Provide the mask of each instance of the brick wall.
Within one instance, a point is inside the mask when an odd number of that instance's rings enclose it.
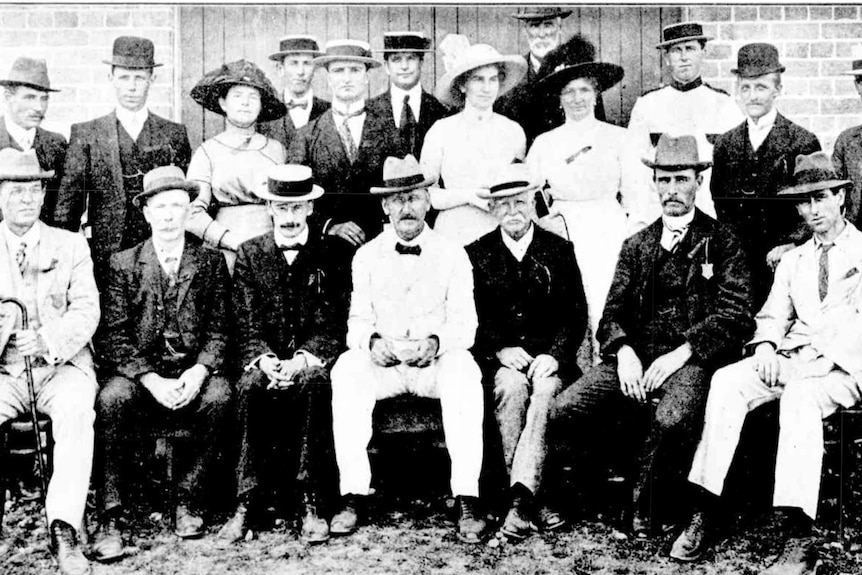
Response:
[[[71,124],[91,119],[109,112],[115,105],[112,89],[107,77],[110,68],[101,61],[110,60],[113,39],[122,35],[136,35],[150,38],[155,43],[155,60],[165,65],[156,69],[156,79],[151,88],[148,104],[154,112],[169,118],[176,118],[179,109],[176,103],[178,87],[175,77],[174,31],[177,8],[169,6],[119,5],[42,5],[36,6],[0,5],[0,77],[6,77],[14,59],[22,54],[47,60],[49,76],[53,87],[62,91],[52,94],[44,127],[68,135]]]
[[[816,133],[824,149],[831,151],[838,134],[845,128],[862,123],[862,102],[856,92],[852,77],[837,75],[850,68],[851,46],[862,43],[862,24],[858,6],[777,6],[746,6],[699,6],[686,9],[684,18],[703,23],[706,33],[716,39],[709,43],[704,76],[707,81],[733,93],[734,77],[730,72],[735,66],[738,47],[750,42],[763,41],[775,44],[787,70],[783,76],[784,91],[776,106],[785,116]]]

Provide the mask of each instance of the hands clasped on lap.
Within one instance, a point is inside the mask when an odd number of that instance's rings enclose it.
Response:
[[[374,363],[382,367],[391,367],[402,363],[409,366],[423,368],[431,364],[439,349],[439,343],[437,339],[432,337],[411,341],[406,345],[399,345],[403,342],[382,336],[376,335],[371,337],[370,348],[371,359]]]

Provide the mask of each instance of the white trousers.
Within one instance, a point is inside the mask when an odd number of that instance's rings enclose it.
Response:
[[[860,401],[860,388],[846,372],[835,370],[822,377],[801,378],[784,381],[779,376],[779,385],[771,388],[763,383],[754,368],[753,358],[749,358],[716,371],[712,379],[706,409],[703,433],[694,457],[689,477],[690,481],[717,495],[722,493],[726,476],[732,461],[747,413],[764,403],[778,399],[780,403],[780,429],[775,473],[774,506],[799,507],[811,518],[815,518],[819,499],[823,450],[823,420],[841,407],[850,407]],[[795,356],[782,362],[780,374],[795,372]]]
[[[371,471],[366,448],[372,436],[372,414],[377,400],[408,393],[440,400],[445,438],[451,461],[451,473],[450,482],[453,495],[478,496],[478,487],[483,455],[483,395],[480,370],[468,351],[450,351],[441,356],[426,368],[416,368],[402,365],[386,368],[373,364],[368,351],[350,350],[340,356],[331,371],[333,428],[336,458],[339,469],[341,494],[368,495],[371,479]]]
[[[94,404],[98,388],[97,381],[70,363],[55,367],[40,367],[33,370],[38,411],[47,414],[52,420],[54,445],[53,458],[53,470],[46,498],[46,512],[49,524],[58,519],[64,521],[76,529],[82,526],[92,467],[94,436],[93,424],[95,419]],[[23,413],[30,413],[26,377],[24,373],[16,378],[0,373],[0,424]]]

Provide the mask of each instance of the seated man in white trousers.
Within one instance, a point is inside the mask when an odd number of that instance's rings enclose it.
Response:
[[[473,345],[477,324],[471,265],[463,248],[439,236],[423,222],[431,203],[426,189],[432,182],[424,178],[416,158],[410,155],[402,159],[388,157],[384,164],[383,187],[372,187],[370,193],[380,195],[391,226],[356,252],[352,267],[353,289],[348,323],[347,350],[336,362],[331,372],[333,429],[343,506],[330,522],[331,535],[347,535],[355,530],[362,496],[368,495],[372,473],[366,450],[372,435],[372,414],[377,400],[407,393],[440,399],[444,432],[451,461],[451,489],[461,505],[457,537],[467,543],[481,543],[486,524],[478,510],[478,486],[483,454],[483,396],[480,370],[468,350]]]
[[[756,318],[757,330],[748,348],[754,351],[750,357],[717,371],[712,379],[701,440],[695,455],[688,480],[704,489],[696,514],[674,545],[670,556],[685,561],[696,560],[702,553],[717,499],[721,495],[747,413],[761,404],[777,399],[780,403],[780,428],[773,499],[786,540],[784,551],[778,562],[762,573],[770,575],[813,573],[818,558],[810,535],[818,504],[823,450],[822,420],[841,408],[859,403],[862,373],[862,233],[844,219],[843,205],[849,180],[839,180],[827,154],[818,152],[797,157],[793,186],[780,191],[778,200],[795,200],[798,212],[814,235],[812,239],[785,254],[778,265],[770,295]]]
[[[89,344],[100,319],[99,301],[89,248],[84,236],[47,226],[38,219],[45,197],[45,181],[53,176],[53,172],[43,172],[34,151],[23,153],[12,148],[0,149],[0,212],[4,218],[0,225],[0,297],[16,297],[27,307],[29,327],[24,331],[19,313],[7,304],[0,311],[0,424],[30,410],[25,357],[31,360],[37,409],[52,418],[54,446],[52,475],[45,502],[52,546],[62,574],[81,575],[90,573],[90,566],[81,549],[78,533],[83,520],[92,464],[94,435],[94,401],[98,390]]]

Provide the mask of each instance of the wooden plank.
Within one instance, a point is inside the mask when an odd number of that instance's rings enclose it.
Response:
[[[310,33],[316,36],[320,34],[320,30],[308,30],[308,23],[309,7],[306,5],[285,4],[282,9],[284,13],[283,34],[280,35]]]
[[[433,93],[436,76],[435,74],[437,57],[436,46],[433,41],[434,37],[434,9],[427,6],[413,6],[409,8],[408,19],[408,30],[420,31],[425,33],[427,37],[432,39],[432,48],[435,52],[426,54],[424,58],[421,82],[425,89]]]
[[[597,57],[602,60],[603,56],[600,51],[602,38],[601,37],[602,27],[600,26],[601,12],[600,8],[590,7],[583,7],[578,10],[579,20],[578,31],[583,37],[593,43],[597,49]]]
[[[385,30],[388,31],[403,31],[409,29],[409,9],[405,6],[393,6],[388,8],[388,21]]]
[[[623,36],[620,26],[621,9],[616,7],[607,7],[601,9],[599,22],[600,26],[600,60],[617,63],[621,61],[621,45]],[[602,93],[607,121],[616,124],[620,124],[621,110],[621,93],[619,85]]]
[[[183,32],[181,37],[180,58],[181,71],[180,78],[180,93],[184,95],[181,99],[181,111],[180,120],[187,128],[191,145],[194,150],[203,140],[203,109],[187,95],[192,87],[200,78],[204,72],[203,65],[204,46],[203,29],[203,7],[181,6],[180,11],[180,25]]]
[[[347,23],[347,6],[332,6],[318,7],[326,16],[326,35],[328,39],[342,39],[347,38],[348,34]]]
[[[526,37],[526,32],[523,30],[519,20],[511,17],[515,10],[513,6],[501,6],[495,8],[495,18],[497,22],[499,41],[498,39],[499,47],[502,53],[522,55],[528,53],[528,47]],[[569,37],[564,33],[563,38]]]
[[[457,9],[451,6],[441,6],[434,9],[435,13],[435,44],[438,48],[438,55],[437,64],[435,68],[436,82],[445,72],[445,68],[443,64],[442,56],[439,51],[439,46],[446,36],[450,34],[457,33]]]
[[[641,64],[640,68],[641,84],[641,94],[660,85],[661,81],[662,51],[654,47],[660,42],[661,26],[661,9],[654,7],[642,8],[641,23]]]
[[[641,79],[639,71],[641,70],[641,41],[632,41],[640,37],[642,28],[641,17],[641,9],[634,7],[621,8],[620,27],[620,56],[619,63],[627,73],[620,85],[621,101],[620,116],[617,123],[622,126],[627,126],[629,115],[635,101],[641,95]]]
[[[306,31],[317,36],[322,49],[328,40],[342,38],[343,34],[336,32],[330,33],[327,27],[328,15],[325,8],[318,6],[311,8],[307,6],[300,7],[305,15],[306,23]],[[316,71],[312,84],[312,89],[317,96],[327,99],[331,99],[327,83],[325,70],[320,69]]]
[[[254,38],[254,35],[247,36],[248,32],[245,22],[246,14],[246,9],[241,7],[225,6],[224,11],[224,62],[232,62],[245,57],[248,44],[248,38]]]
[[[657,35],[658,39],[656,43],[659,43],[661,38],[661,29],[669,25],[677,23],[682,21],[682,9],[677,7],[666,7],[660,9],[661,25]],[[664,77],[666,66],[663,57],[660,61],[661,77]]]
[[[204,64],[203,69],[205,73],[215,69],[225,62],[224,39],[225,32],[224,27],[224,8],[211,6],[204,9]],[[224,120],[222,116],[209,111],[204,111],[202,139],[207,139],[224,130]]]
[[[478,43],[478,10],[476,7],[468,6],[457,8],[457,25],[458,33],[466,35],[470,39],[471,43]]]

